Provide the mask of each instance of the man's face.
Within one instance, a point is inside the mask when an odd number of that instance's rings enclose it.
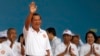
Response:
[[[65,34],[64,36],[63,34],[64,42],[66,42],[67,43],[71,41],[72,37],[71,35]]]
[[[11,41],[15,41],[16,39],[16,30],[13,29],[9,31],[8,36],[9,40]]]
[[[73,37],[72,41],[73,43],[78,45],[79,43],[80,38],[78,37]]]
[[[49,40],[52,40],[52,35],[54,34],[47,32],[47,34],[49,38]]]
[[[34,15],[32,21],[32,27],[35,29],[39,29],[41,25],[41,20],[39,15]]]

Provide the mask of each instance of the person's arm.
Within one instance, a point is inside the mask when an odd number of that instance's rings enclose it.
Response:
[[[57,55],[58,56],[63,56],[67,53],[63,52]]]
[[[69,48],[69,52],[71,56],[78,56],[78,51],[76,45],[73,49],[74,49],[73,51],[71,46]],[[75,53],[75,54],[74,55],[74,53]]]
[[[50,56],[50,50],[46,50],[47,54],[46,56]]]
[[[25,54],[25,50],[23,44],[21,44],[21,55],[24,56]]]
[[[79,56],[85,56],[84,53],[84,49],[82,45],[80,48]]]
[[[32,20],[33,15],[36,11],[37,8],[36,7],[34,2],[33,1],[30,5],[30,12],[25,22],[25,26],[26,30],[28,30],[31,23],[31,18]]]

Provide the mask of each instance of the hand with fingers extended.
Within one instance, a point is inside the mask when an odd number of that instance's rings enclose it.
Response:
[[[68,49],[67,47],[65,50],[65,51],[57,55],[58,56],[63,56],[67,53]]]
[[[37,7],[33,1],[29,6],[30,8],[30,13],[32,13],[32,14],[36,12],[37,8]]]
[[[89,55],[93,54],[93,49],[92,44],[90,50],[85,56],[91,56]]]
[[[73,52],[71,46],[69,48],[69,54],[72,56],[76,56]]]
[[[67,46],[64,52],[64,54],[68,53],[68,48]]]

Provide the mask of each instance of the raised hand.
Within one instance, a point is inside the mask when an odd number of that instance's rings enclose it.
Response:
[[[32,14],[36,12],[37,8],[37,7],[33,1],[30,5],[30,13],[32,13]]]

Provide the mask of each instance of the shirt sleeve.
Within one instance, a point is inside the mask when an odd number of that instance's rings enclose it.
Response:
[[[54,55],[55,51],[55,50],[57,46],[61,43],[61,40],[58,38],[55,40],[54,41],[52,44],[53,44],[52,47],[52,51]]]
[[[23,29],[24,39],[26,37],[28,32],[25,27],[24,25]]]
[[[80,39],[79,42],[80,46],[84,45],[83,41]]]
[[[75,49],[73,51],[76,56],[79,56],[78,50],[76,46],[72,47]]]
[[[79,55],[81,56],[85,56],[84,51],[83,45],[80,49]]]
[[[62,49],[60,45],[58,45],[55,50],[54,56],[56,56],[60,54],[61,52],[62,54],[62,50],[60,49]],[[62,45],[62,47],[63,47],[63,46]]]
[[[52,53],[50,44],[47,34],[46,35],[46,50],[49,50],[50,52],[50,56],[54,55]]]

